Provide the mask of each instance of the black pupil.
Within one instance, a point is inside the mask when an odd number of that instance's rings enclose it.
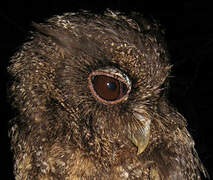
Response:
[[[112,82],[108,82],[107,85],[108,89],[112,91],[115,91],[117,87],[116,84],[117,83]]]

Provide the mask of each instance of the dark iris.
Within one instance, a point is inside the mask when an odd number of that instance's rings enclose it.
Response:
[[[117,79],[109,76],[103,75],[97,75],[92,77],[91,78],[93,87],[97,95],[103,99],[109,101],[113,101],[121,98],[126,94],[127,90],[127,89],[126,85]]]

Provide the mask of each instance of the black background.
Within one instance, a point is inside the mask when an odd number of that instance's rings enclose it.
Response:
[[[31,25],[32,21],[37,22],[41,22],[45,19],[53,15],[71,11],[76,11],[79,9],[85,9],[100,12],[107,8],[123,11],[135,11],[144,12],[150,14],[161,22],[166,29],[166,36],[170,50],[171,56],[171,61],[174,65],[171,76],[171,83],[170,100],[188,120],[188,128],[195,140],[198,153],[212,178],[213,176],[213,143],[212,136],[213,130],[212,126],[213,102],[213,89],[212,85],[213,75],[211,60],[212,62],[213,38],[213,22],[211,14],[211,5],[199,2],[187,1],[181,3],[154,1],[129,0],[85,1],[81,0],[59,1],[45,1],[41,2],[37,1],[13,1],[11,0],[0,4],[0,80],[0,97],[1,109],[0,118],[1,156],[1,176],[4,179],[13,179],[12,174],[12,158],[9,146],[9,139],[7,138],[8,126],[8,120],[14,116],[14,113],[7,102],[6,94],[7,84],[9,79],[6,68],[10,58],[26,39],[28,31],[32,30]]]

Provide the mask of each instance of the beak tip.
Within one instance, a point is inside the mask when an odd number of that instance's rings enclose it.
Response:
[[[138,157],[141,153],[143,153],[146,148],[148,144],[145,144],[141,146],[138,146],[138,150],[137,153]]]

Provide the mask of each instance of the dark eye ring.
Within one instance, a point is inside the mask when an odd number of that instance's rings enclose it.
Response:
[[[131,83],[128,77],[119,70],[114,68],[106,68],[104,69],[100,69],[89,74],[88,81],[90,90],[95,99],[105,104],[116,104],[127,99],[129,93],[131,89]]]

